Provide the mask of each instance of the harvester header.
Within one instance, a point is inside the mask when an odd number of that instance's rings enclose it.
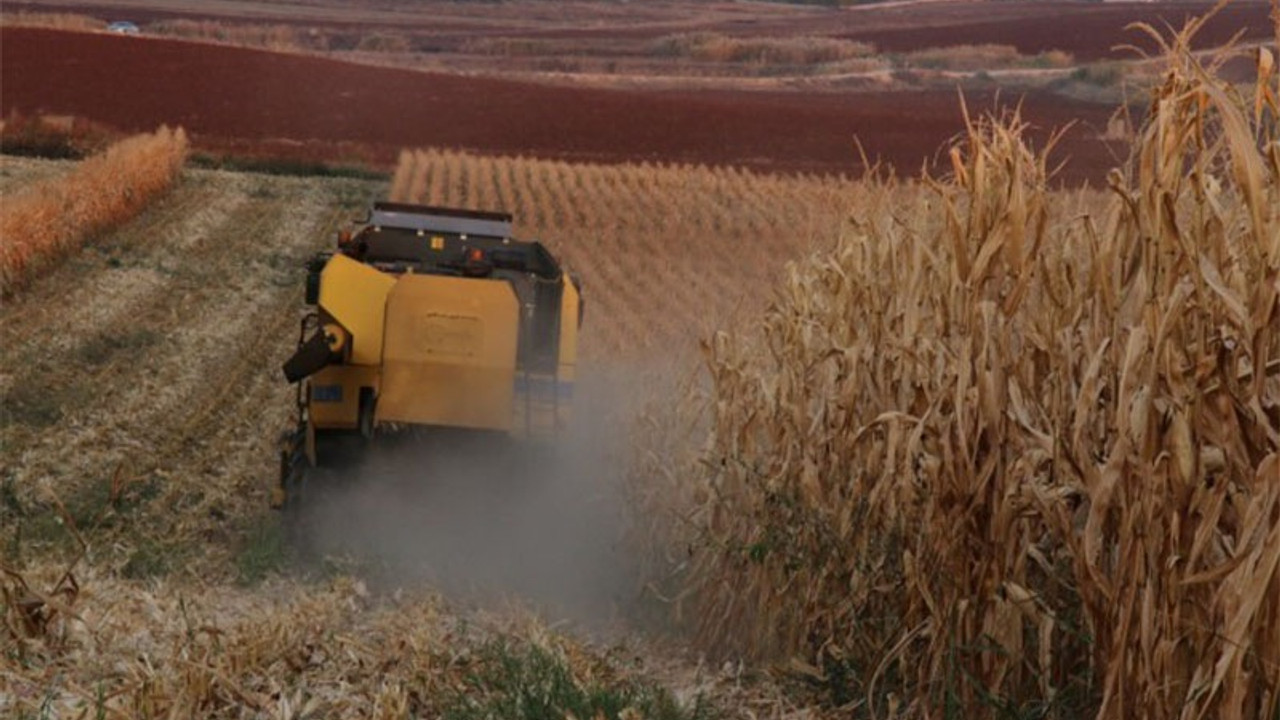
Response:
[[[450,233],[470,236],[494,238],[511,238],[513,234],[513,216],[507,213],[456,209],[387,202],[376,202],[365,224],[373,226],[419,230],[435,233]]]

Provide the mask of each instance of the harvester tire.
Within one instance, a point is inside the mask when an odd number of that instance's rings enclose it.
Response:
[[[372,389],[362,388],[360,392],[358,416],[359,432],[366,441],[372,441],[375,430],[375,400]]]

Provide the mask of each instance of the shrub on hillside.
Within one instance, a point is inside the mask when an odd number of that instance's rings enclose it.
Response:
[[[1112,62],[1102,62],[1081,66],[1071,73],[1070,78],[1075,81],[1091,85],[1106,87],[1114,86],[1124,78],[1124,70],[1119,64]]]
[[[406,53],[412,49],[408,38],[404,35],[387,33],[372,33],[361,37],[357,45],[357,50],[367,52],[396,53]]]
[[[1069,53],[1054,50],[1032,55],[1022,55],[1016,47],[1008,45],[985,44],[981,45],[962,45],[925,49],[902,56],[901,61],[904,66],[940,70],[956,70],[961,71],[1001,68],[1029,67],[1034,68],[1065,68],[1073,64],[1074,60]]]
[[[711,32],[699,32],[665,36],[650,43],[650,52],[654,55],[683,57],[702,62],[723,63],[749,63],[771,65],[813,65],[865,57],[873,54],[874,49],[866,43],[823,37],[733,37]]]
[[[231,23],[209,20],[194,20],[176,19],[155,21],[147,26],[148,32],[160,35],[288,52],[312,49],[323,49],[323,38],[313,32],[309,33],[297,27],[283,24]]]

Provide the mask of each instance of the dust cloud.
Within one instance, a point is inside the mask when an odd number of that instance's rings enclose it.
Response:
[[[301,520],[301,545],[308,557],[356,563],[360,572],[381,587],[431,587],[454,599],[482,604],[516,598],[537,608],[547,619],[599,624],[613,620],[635,590],[618,548],[624,514],[622,485],[634,391],[616,377],[600,374],[577,382],[571,427],[554,441],[522,442],[507,437],[448,430],[429,430],[400,434],[355,454],[361,459],[345,467],[323,472],[318,484],[323,487]]]

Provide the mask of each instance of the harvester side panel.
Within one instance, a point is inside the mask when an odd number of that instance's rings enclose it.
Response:
[[[571,282],[566,274],[563,279],[563,289],[559,319],[558,376],[560,383],[574,383],[579,327],[580,297],[577,287]]]
[[[468,279],[447,276],[410,274],[401,277],[387,296],[385,321],[385,338],[382,353],[383,371],[376,411],[377,421],[511,431],[519,326],[519,304],[508,281]]]
[[[313,426],[320,429],[357,429],[360,419],[360,393],[363,388],[368,388],[376,393],[378,386],[378,368],[374,366],[331,365],[311,376],[309,383],[309,416]]]
[[[557,394],[555,406],[556,429],[561,430],[569,425],[575,379],[578,340],[580,328],[581,299],[576,285],[567,274],[562,275],[563,289],[559,319],[559,337],[557,379]]]
[[[351,335],[353,342],[350,359],[352,365],[378,365],[382,360],[384,317],[387,295],[397,282],[395,277],[341,255],[335,255],[322,270],[319,302],[320,308],[334,317]]]

